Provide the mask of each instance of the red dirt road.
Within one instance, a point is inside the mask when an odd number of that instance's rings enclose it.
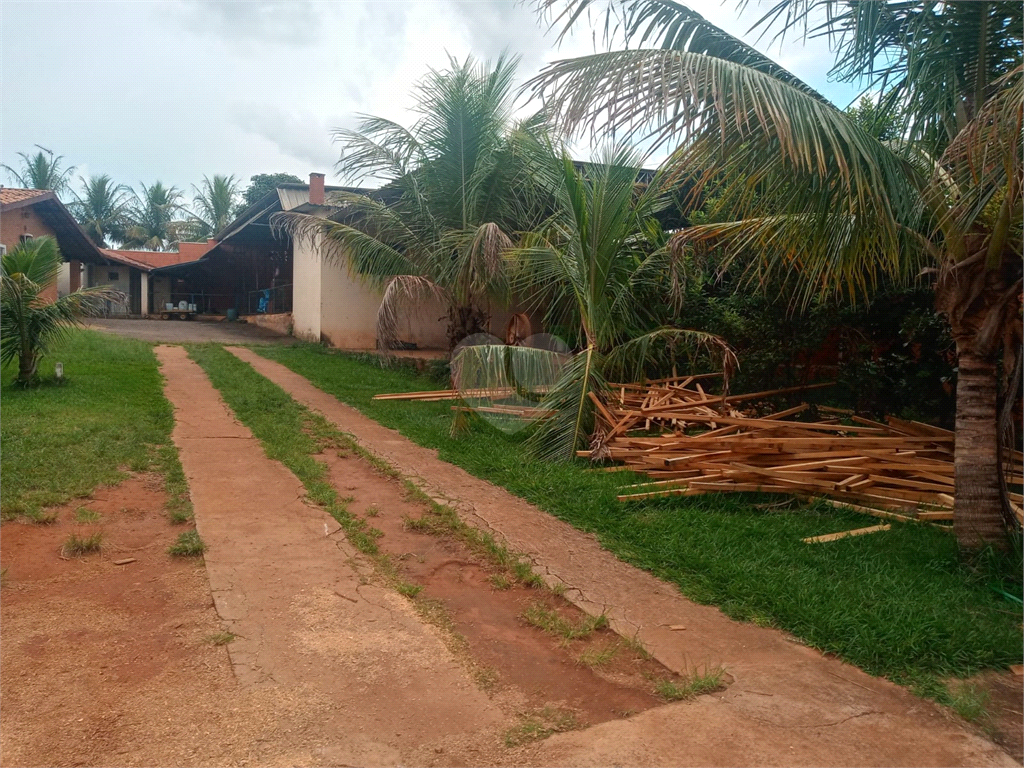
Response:
[[[723,693],[653,709],[626,720],[613,721],[582,731],[552,736],[533,757],[533,763],[568,765],[917,765],[1012,766],[1018,764],[1004,751],[937,706],[917,698],[905,690],[802,645],[782,632],[734,622],[712,607],[697,605],[682,597],[676,588],[620,561],[600,547],[596,540],[502,490],[438,459],[435,452],[421,447],[336,400],[293,372],[244,348],[227,348],[302,403],[320,413],[437,498],[457,508],[465,522],[495,534],[514,550],[529,556],[549,583],[565,585],[567,598],[592,615],[607,613],[619,634],[637,637],[668,668],[681,673],[698,663],[722,664],[736,681]],[[686,632],[671,632],[668,625],[685,625]]]

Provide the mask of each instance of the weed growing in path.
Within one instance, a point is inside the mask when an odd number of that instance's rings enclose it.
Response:
[[[102,537],[102,533],[97,532],[87,536],[80,537],[75,534],[71,534],[65,541],[62,548],[64,554],[72,556],[77,556],[97,552],[101,549]]]
[[[612,661],[618,653],[620,649],[620,643],[611,643],[602,647],[597,647],[589,648],[583,651],[578,658],[578,663],[585,666],[593,668],[603,667]]]
[[[223,631],[218,633],[207,636],[205,640],[215,646],[222,646],[232,642],[238,636],[228,631]]]
[[[570,711],[558,709],[551,707],[547,707],[523,718],[521,723],[505,732],[504,740],[507,747],[514,747],[526,743],[543,739],[553,734],[577,729],[581,727],[574,713]]]
[[[724,686],[725,670],[721,667],[706,667],[703,672],[696,669],[679,681],[666,678],[655,682],[655,692],[660,696],[668,701],[676,701],[688,699],[718,690]]]
[[[194,557],[201,556],[206,549],[206,546],[195,529],[191,529],[180,534],[175,543],[167,549],[170,555],[183,557]]]
[[[79,523],[95,523],[99,521],[100,517],[99,512],[80,505],[75,512],[75,520]]]
[[[560,639],[565,644],[573,640],[587,637],[595,631],[607,627],[608,623],[607,617],[603,614],[599,616],[584,616],[578,622],[574,623],[564,618],[561,614],[539,602],[532,602],[521,615],[524,621]]]

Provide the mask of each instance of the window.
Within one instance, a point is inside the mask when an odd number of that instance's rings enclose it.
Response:
[[[113,281],[119,281],[119,273],[115,271],[108,271],[108,280]]]
[[[34,236],[31,234],[22,234],[19,238],[20,242],[24,244],[32,240]]]

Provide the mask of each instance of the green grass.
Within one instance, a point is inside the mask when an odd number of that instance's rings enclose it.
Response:
[[[725,672],[720,666],[701,671],[695,670],[681,680],[677,681],[667,678],[656,681],[655,686],[655,692],[660,696],[668,701],[675,701],[684,700],[715,691],[723,687]]]
[[[579,656],[577,660],[579,664],[592,668],[599,668],[604,666],[611,662],[617,655],[621,647],[621,643],[608,643],[602,647],[594,647],[584,650]]]
[[[115,484],[127,477],[127,472],[153,469],[165,473],[172,506],[191,509],[176,452],[170,441],[174,410],[162,394],[162,379],[150,344],[91,331],[74,331],[67,343],[51,351],[40,363],[41,384],[26,390],[12,385],[17,365],[9,365],[0,372],[0,433],[4,447],[0,459],[0,514],[5,520],[20,516],[37,521],[45,508],[88,496],[98,485]],[[64,363],[65,382],[58,386],[52,381],[54,362]]]
[[[520,724],[506,731],[504,735],[504,740],[507,747],[514,747],[522,744],[544,739],[553,734],[577,729],[581,726],[573,712],[548,706],[530,715],[524,716]]]
[[[729,495],[663,499],[625,505],[615,499],[619,485],[636,481],[630,473],[590,472],[584,463],[562,464],[536,461],[523,449],[524,434],[509,436],[476,422],[464,436],[452,440],[450,403],[417,403],[371,400],[376,393],[421,390],[445,386],[401,369],[385,368],[313,345],[257,348],[260,355],[279,361],[328,392],[417,443],[438,450],[440,458],[499,485],[578,528],[594,534],[603,546],[622,559],[676,584],[684,594],[698,602],[717,605],[730,617],[770,625],[789,631],[809,645],[836,654],[874,674],[885,675],[925,692],[938,676],[965,676],[986,668],[1000,668],[1021,661],[1021,616],[1019,607],[992,590],[995,584],[1016,597],[1021,597],[1020,556],[991,556],[964,563],[952,536],[929,527],[894,523],[889,532],[810,547],[801,538],[871,525],[875,520],[820,505],[763,510],[752,504],[779,498]]]
[[[583,616],[576,622],[572,622],[564,618],[561,614],[539,602],[529,604],[520,617],[529,624],[539,628],[547,633],[559,638],[564,643],[588,637],[595,631],[608,626],[608,620],[603,614],[599,616]]]
[[[75,534],[71,534],[65,541],[62,548],[63,554],[71,556],[77,556],[96,552],[100,551],[102,542],[102,533],[97,532],[90,535],[80,537]]]
[[[190,529],[180,534],[174,544],[168,548],[168,553],[174,556],[183,557],[197,557],[202,555],[206,551],[206,546],[195,529]]]
[[[79,523],[95,523],[100,520],[100,516],[98,512],[83,506],[79,506],[75,512],[75,520]]]

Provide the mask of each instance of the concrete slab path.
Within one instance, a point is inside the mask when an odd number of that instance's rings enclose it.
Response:
[[[929,702],[916,698],[904,689],[808,648],[783,632],[731,621],[715,608],[689,602],[673,586],[618,560],[590,537],[501,489],[441,460],[433,450],[423,448],[337,400],[287,368],[243,348],[227,348],[303,404],[321,414],[436,497],[456,507],[466,522],[493,533],[515,550],[531,558],[544,578],[567,587],[566,597],[590,614],[606,613],[619,634],[637,637],[663,664],[679,672],[707,663],[723,665],[735,681],[724,692],[651,710],[631,718],[548,738],[534,757],[538,764],[579,765],[718,765],[1011,766],[1017,764],[1006,752]],[[669,625],[684,625],[687,631],[670,631]]]
[[[259,441],[234,416],[200,368],[181,347],[160,346],[155,349],[166,381],[165,392],[175,409],[176,424],[173,435],[189,485],[198,531],[208,547],[205,557],[215,608],[236,638],[228,647],[235,675],[242,686],[273,686],[318,702],[317,742],[307,754],[293,756],[296,764],[389,765],[414,763],[455,741],[501,727],[505,717],[477,686],[430,626],[423,623],[403,596],[367,581],[372,568],[347,542],[337,523],[322,510],[304,501],[304,487],[285,466],[266,457]]]

